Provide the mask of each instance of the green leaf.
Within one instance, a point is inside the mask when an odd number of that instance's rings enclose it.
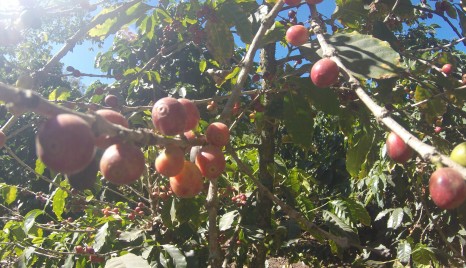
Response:
[[[224,65],[229,65],[229,61],[233,55],[234,49],[234,42],[233,35],[230,30],[228,26],[222,22],[215,22],[208,20],[205,25],[205,29],[207,36],[207,41],[206,45],[210,54],[211,54],[216,61]]]
[[[62,218],[62,215],[64,211],[65,206],[67,197],[68,197],[68,193],[64,190],[62,188],[58,188],[54,191],[52,202],[53,200],[53,211],[59,220],[63,219]]]
[[[106,262],[105,267],[106,268],[149,268],[151,267],[146,260],[141,257],[131,253],[129,253],[122,256],[112,258]]]
[[[352,219],[356,219],[362,224],[366,226],[370,226],[371,224],[371,218],[368,212],[364,207],[364,206],[357,202],[357,201],[350,198],[344,199],[344,200],[349,211]]]
[[[335,47],[342,62],[351,72],[355,76],[362,79],[367,79],[371,78],[376,79],[385,79],[398,76],[397,72],[402,71],[402,65],[400,61],[400,57],[398,53],[390,47],[389,43],[376,38],[370,35],[365,35],[355,32],[342,34],[338,33],[328,37],[328,42]],[[317,52],[321,55],[322,52],[320,48]],[[307,53],[303,55],[307,57]]]
[[[107,19],[101,24],[96,25],[95,27],[88,31],[88,35],[93,38],[98,38],[101,40],[103,40],[111,34],[115,33],[119,30],[123,28],[124,25],[129,24],[133,21],[142,16],[150,9],[149,5],[141,3],[136,3],[136,4],[128,8],[125,12],[121,12],[116,16]],[[115,8],[110,9],[104,9],[96,16],[94,20],[101,16],[113,11]]]
[[[405,240],[400,240],[400,241],[397,248],[397,257],[399,261],[403,263],[407,263],[410,261],[411,253],[411,246],[409,242]]]
[[[207,61],[204,59],[202,59],[199,63],[199,68],[200,72],[202,72],[203,73],[206,69],[207,65]]]
[[[272,26],[265,34],[265,35],[261,41],[260,44],[261,48],[267,44],[272,43],[283,40],[286,33],[286,29],[285,26],[278,21],[276,21]]]
[[[372,132],[366,132],[365,130],[355,134],[352,140],[347,143],[349,147],[346,154],[346,167],[351,176],[355,178],[359,178],[364,177],[365,174],[361,174],[360,172],[363,167],[363,165],[366,161],[368,155],[372,146],[374,138]]]
[[[431,265],[431,261],[435,261],[436,263],[436,260],[434,252],[432,248],[420,243],[417,243],[412,253],[412,258],[414,262],[414,263],[418,264],[427,265]]]
[[[164,10],[160,8],[156,8],[155,10],[157,14],[162,16],[164,21],[168,23],[172,23],[173,22],[173,18]]]
[[[295,93],[290,92],[285,95],[284,102],[284,122],[287,130],[291,137],[293,142],[304,147],[310,147],[312,141],[312,137],[314,128],[314,121],[315,113],[310,106],[306,99],[299,95]]]
[[[103,226],[99,228],[95,237],[95,242],[94,240],[93,248],[97,251],[99,251],[104,245],[106,241],[106,239],[109,235],[108,229],[109,225],[107,221]]]
[[[159,72],[155,71],[150,71],[149,74],[150,72],[151,81],[155,80],[157,83],[158,84],[162,83],[161,82],[161,77]]]
[[[389,208],[391,209],[386,209],[380,212],[376,217],[374,221],[377,221],[381,219],[386,215],[395,209]]]
[[[457,13],[455,8],[452,4],[447,1],[445,1],[445,3],[447,6],[446,10],[446,14],[451,18],[453,19],[457,19]]]
[[[238,215],[238,211],[234,210],[222,215],[222,216],[219,221],[219,229],[220,231],[224,231],[230,229],[235,220],[235,219]]]
[[[70,254],[66,259],[65,262],[61,268],[71,268],[75,267],[74,256]]]
[[[17,187],[12,185],[9,185],[3,188],[2,194],[6,204],[8,204],[8,205],[12,203],[16,200],[18,191]]]
[[[257,8],[257,3],[254,1],[250,1],[247,3],[241,3],[237,1],[226,1],[221,4],[217,11],[217,15],[230,26],[233,25],[236,27],[237,33],[240,37],[242,42],[248,44],[252,42],[254,36],[253,33],[253,26],[252,22],[248,18],[248,14],[247,10],[253,10]]]
[[[359,28],[361,21],[365,21],[368,13],[365,7],[364,1],[360,0],[336,0],[336,8],[332,14],[332,18],[337,19],[344,25],[353,28]]]
[[[289,186],[295,195],[299,193],[301,188],[302,182],[301,173],[304,172],[296,167],[294,167],[294,168],[290,170],[288,176],[286,176],[287,186]]]
[[[316,109],[332,115],[339,115],[341,110],[340,109],[339,100],[337,94],[332,90],[327,89],[323,89],[315,87],[308,77],[307,79],[309,84],[309,97],[313,105]]]
[[[52,91],[49,95],[48,99],[51,101],[58,101],[56,100],[62,101],[66,101],[71,95],[70,91],[67,89],[63,87],[61,87]]]
[[[37,159],[35,165],[35,172],[41,175],[43,175],[44,172],[46,167],[44,163],[38,158]]]
[[[396,229],[400,227],[401,226],[404,214],[404,212],[402,208],[397,208],[395,209],[394,209],[392,213],[391,213],[387,222],[387,228],[392,229]]]
[[[332,231],[332,232],[337,234],[338,235],[343,236],[349,238],[352,242],[359,243],[359,238],[355,231],[347,224],[341,219],[330,211],[324,210],[323,213],[323,217],[326,222],[326,225],[328,225]]]
[[[119,240],[130,242],[134,241],[139,238],[143,236],[144,232],[143,230],[139,229],[133,229],[135,230],[126,231],[121,233],[119,237]]]
[[[26,233],[27,234],[34,224],[35,222],[35,220],[38,216],[43,214],[44,213],[42,210],[36,209],[34,210],[32,210],[27,213],[24,218],[23,227],[24,233]]]
[[[443,115],[447,111],[447,106],[445,102],[440,98],[433,98],[423,104],[419,105],[419,107],[425,119],[429,123],[435,123],[438,117]],[[415,89],[414,99],[418,102],[429,99],[434,95],[431,91],[433,89],[427,89],[419,85]]]
[[[187,262],[185,257],[180,250],[173,245],[171,245],[165,244],[167,245],[162,245],[162,246],[167,253],[169,254],[172,259],[174,263],[176,268],[182,268],[187,267]]]

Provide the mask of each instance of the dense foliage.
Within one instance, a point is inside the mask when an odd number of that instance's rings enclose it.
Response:
[[[120,1],[22,0],[18,10],[0,10],[0,108],[0,125],[7,138],[0,152],[0,266],[30,267],[244,267],[274,266],[279,257],[290,263],[301,262],[310,266],[329,265],[416,267],[463,266],[466,234],[465,169],[444,157],[466,139],[466,109],[464,35],[466,31],[466,12],[461,3],[443,1],[384,0],[380,1],[338,0],[331,15],[327,1],[265,1],[243,0],[173,1]],[[154,114],[173,107],[153,108],[154,103],[166,97],[193,99],[201,118],[191,134],[177,124],[179,114],[163,122]],[[52,113],[74,113],[92,124],[93,132],[102,142],[84,165],[61,170],[63,162],[77,164],[88,133],[83,119],[77,136],[75,125],[61,134],[53,131],[59,120]],[[101,74],[89,74],[59,61],[84,40],[99,48],[112,39],[109,49],[83,60],[94,61]],[[48,109],[38,100],[26,103],[29,88],[57,107]],[[458,147],[453,159],[462,165],[466,156],[466,149]],[[58,164],[43,156],[48,147],[54,157],[64,152]],[[115,110],[125,117],[107,118],[103,108]],[[79,82],[81,77],[93,77],[96,81],[89,85]],[[451,166],[447,174],[441,174],[441,166]],[[103,123],[101,116],[119,126]],[[112,174],[111,160],[119,169]],[[453,33],[447,39],[441,32]],[[444,182],[454,176],[454,183]]]

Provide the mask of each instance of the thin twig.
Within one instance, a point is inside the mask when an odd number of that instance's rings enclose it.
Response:
[[[242,62],[242,66],[239,72],[237,80],[235,85],[232,90],[232,92],[221,114],[221,118],[223,121],[227,120],[230,115],[235,102],[236,102],[241,94],[241,91],[247,78],[254,61],[254,57],[256,53],[260,46],[262,39],[266,32],[273,24],[275,18],[281,10],[284,4],[283,0],[279,0],[272,9],[266,17],[264,18],[260,27],[253,39],[245,56]]]

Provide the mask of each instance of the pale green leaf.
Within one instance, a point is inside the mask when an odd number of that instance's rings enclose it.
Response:
[[[17,197],[18,190],[16,186],[11,185],[6,188],[8,189],[4,195],[5,203],[9,205],[15,201]]]
[[[95,242],[94,240],[93,248],[97,251],[99,251],[104,245],[108,236],[109,236],[108,228],[109,226],[108,222],[107,222],[99,228],[95,237]]]
[[[128,242],[131,242],[141,237],[144,233],[144,231],[140,229],[132,229],[134,230],[126,231],[122,232],[119,237],[119,241],[120,240]]]
[[[67,197],[68,197],[68,193],[64,190],[61,188],[57,188],[54,193],[53,196],[53,200],[52,198],[53,203],[52,207],[53,211],[57,217],[57,218],[61,220],[62,219],[62,215],[64,211],[65,206]]]
[[[62,87],[61,87],[54,90],[49,94],[49,98],[47,98],[51,101],[58,101],[56,100],[62,101],[66,101],[71,95],[70,90]]]
[[[235,220],[235,219],[238,215],[238,211],[234,210],[232,211],[231,211],[222,215],[219,221],[219,229],[220,231],[224,231],[230,229]]]
[[[35,172],[41,175],[43,175],[44,172],[46,167],[44,163],[38,158],[37,159],[35,165]]]
[[[379,212],[374,221],[377,221],[381,219],[386,215],[395,209],[389,208],[391,209],[386,209],[380,212]]]
[[[389,43],[376,38],[370,35],[366,35],[355,32],[340,34],[338,33],[328,37],[328,42],[335,47],[343,64],[352,74],[361,79],[385,79],[399,76],[398,73],[402,71],[403,66],[400,60],[400,55],[390,47]],[[301,53],[307,57],[310,61],[315,61],[314,57],[315,53],[311,49],[305,50],[301,49]],[[316,51],[321,55],[321,50]]]
[[[105,267],[106,268],[149,268],[151,267],[146,260],[141,257],[131,253],[129,253],[122,256],[112,258],[106,262]]]
[[[23,226],[24,233],[26,233],[27,234],[32,226],[34,225],[35,221],[36,218],[44,213],[42,210],[37,209],[29,211],[24,217]]]
[[[408,241],[404,240],[400,240],[400,241],[397,248],[397,257],[400,262],[404,263],[408,263],[410,259],[411,255],[411,246]]]
[[[199,68],[200,72],[202,72],[203,73],[206,69],[207,65],[207,61],[204,59],[200,61],[199,64]]]
[[[387,222],[387,228],[392,229],[396,229],[400,227],[401,226],[404,214],[404,212],[402,208],[397,208],[395,209],[394,209],[392,213],[391,213]]]

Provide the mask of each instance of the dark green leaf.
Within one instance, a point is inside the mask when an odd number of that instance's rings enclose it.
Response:
[[[352,242],[359,243],[359,238],[357,234],[353,228],[352,228],[336,215],[330,211],[324,210],[323,213],[323,217],[326,221],[326,225],[328,225],[332,231],[332,232],[337,234],[338,235],[343,236],[349,238]]]
[[[339,115],[341,110],[340,110],[338,98],[337,94],[333,90],[327,89],[323,89],[315,87],[309,80],[309,97],[313,105],[316,109],[332,115]]]
[[[233,56],[234,48],[234,42],[233,35],[230,30],[228,26],[224,23],[220,22],[214,22],[210,20],[206,22],[205,30],[207,34],[207,41],[206,45],[210,54],[211,54],[216,61],[224,65],[229,65],[229,59]]]
[[[248,17],[248,13],[244,9],[239,2],[228,1],[221,4],[217,12],[220,17],[230,26],[235,25],[237,32],[241,39],[245,43],[251,43],[252,39],[253,39],[252,24]],[[249,10],[251,10],[254,6],[248,5]],[[255,6],[258,6],[254,1]]]
[[[369,226],[371,225],[371,218],[368,212],[364,207],[364,206],[359,203],[351,198],[346,198],[348,199],[344,199],[346,205],[349,210],[351,217],[352,220],[357,221],[364,225]]]
[[[445,4],[447,5],[446,12],[446,13],[449,17],[453,19],[457,19],[457,12],[455,8],[451,3],[447,2]]]
[[[187,267],[187,264],[185,256],[182,253],[178,248],[173,245],[171,245],[165,244],[167,245],[162,245],[162,246],[167,253],[169,254],[172,259],[174,263],[176,268],[182,268]]]
[[[435,123],[438,117],[442,115],[446,112],[447,106],[445,102],[440,98],[432,98],[434,94],[433,95],[432,89],[422,87],[422,86],[418,85],[415,92],[414,97],[417,102],[423,101],[424,100],[428,100],[426,103],[419,105],[425,119],[429,123]]]
[[[414,263],[418,264],[427,265],[432,265],[431,261],[436,259],[433,251],[432,248],[420,243],[418,243],[412,252],[412,256]]]
[[[285,95],[284,102],[284,119],[286,128],[291,137],[293,142],[304,147],[310,147],[312,141],[312,137],[314,126],[314,120],[315,114],[307,101],[301,96],[294,93],[290,92]]]
[[[286,29],[284,25],[277,21],[272,26],[268,31],[267,29],[267,31],[263,39],[262,39],[260,43],[262,47],[270,43],[275,43],[275,42],[283,40],[286,33]]]
[[[365,174],[361,174],[360,172],[364,163],[366,162],[367,156],[372,146],[374,138],[372,134],[365,131],[361,131],[361,132],[355,135],[348,145],[349,147],[346,154],[346,167],[351,176],[355,178],[359,178],[364,177]]]

